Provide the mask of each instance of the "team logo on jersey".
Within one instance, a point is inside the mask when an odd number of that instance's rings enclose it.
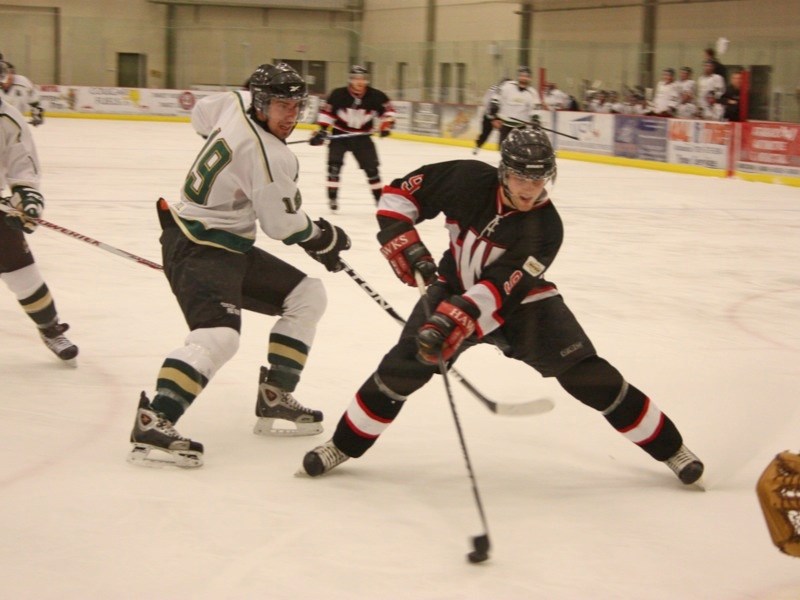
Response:
[[[523,265],[523,269],[528,273],[534,277],[538,277],[545,271],[546,267],[536,259],[530,255]]]

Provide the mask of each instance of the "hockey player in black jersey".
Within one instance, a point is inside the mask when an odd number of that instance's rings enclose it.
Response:
[[[508,357],[525,363],[545,377],[554,377],[569,394],[602,414],[610,425],[656,460],[664,462],[684,484],[696,483],[703,473],[703,464],[685,445],[676,425],[648,396],[626,380],[616,368],[600,356],[553,283],[544,276],[556,256],[563,239],[562,221],[544,186],[556,177],[555,154],[542,129],[513,129],[502,144],[500,169],[479,161],[459,160],[424,166],[385,187],[377,212],[381,250],[402,282],[416,287],[415,271],[428,283],[425,300],[418,301],[395,346],[384,356],[375,372],[368,377],[339,421],[332,439],[304,455],[303,468],[308,475],[319,476],[350,458],[362,456],[397,416],[409,396],[428,382],[438,370],[439,357],[452,364],[463,351],[478,343],[494,344]],[[451,243],[437,267],[413,225],[443,213]],[[432,315],[426,319],[425,303],[432,308]]]
[[[383,92],[369,85],[368,72],[364,67],[356,65],[350,69],[348,86],[333,89],[322,107],[318,117],[319,130],[310,139],[310,145],[322,145],[326,139],[330,140],[328,155],[327,191],[331,210],[338,210],[338,194],[340,182],[340,175],[346,152],[352,152],[360,167],[365,173],[376,203],[380,199],[382,185],[379,170],[379,159],[375,145],[368,133],[377,128],[382,138],[388,136],[394,124],[395,111],[388,96]],[[364,132],[366,135],[337,140],[337,135]],[[329,138],[330,128],[333,134]]]

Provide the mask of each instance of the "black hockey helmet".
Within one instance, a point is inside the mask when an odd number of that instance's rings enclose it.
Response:
[[[526,75],[530,77],[532,76],[532,71],[530,67],[523,65],[518,67],[517,73]]]
[[[295,69],[285,63],[278,63],[277,65],[267,64],[260,65],[248,80],[249,89],[252,95],[252,107],[266,114],[271,99],[284,99],[299,100],[304,104],[308,97],[308,91],[306,82]]]
[[[556,176],[556,165],[555,154],[549,139],[545,132],[540,127],[523,127],[511,130],[501,146],[501,162],[499,168],[499,179],[507,194],[510,195],[507,188],[507,174],[511,172],[525,178],[538,180],[543,179],[550,179],[554,181]]]
[[[369,73],[368,69],[362,66],[358,65],[353,65],[350,70],[349,74],[352,78],[352,76],[357,76],[368,77]]]

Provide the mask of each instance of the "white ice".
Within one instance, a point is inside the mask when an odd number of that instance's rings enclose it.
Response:
[[[304,452],[327,438],[355,391],[394,342],[399,327],[345,273],[329,274],[299,250],[260,236],[259,243],[325,281],[330,302],[297,395],[304,404],[325,410],[327,433],[313,438],[269,439],[251,434],[258,367],[265,362],[270,318],[247,313],[239,353],[222,369],[178,425],[179,432],[206,444],[206,465],[199,470],[143,469],[125,462],[139,391],[152,392],[162,358],[185,339],[185,324],[162,274],[41,226],[29,241],[80,353],[78,369],[66,368],[46,350],[10,292],[4,290],[0,305],[0,533],[0,597],[19,599],[127,598],[414,599],[771,600],[800,598],[800,563],[773,548],[754,491],[756,479],[775,453],[800,446],[800,193],[797,188],[560,160],[553,196],[566,225],[565,245],[549,273],[601,352],[675,420],[689,446],[706,462],[708,492],[685,488],[663,465],[654,461],[554,384],[486,347],[472,350],[457,366],[485,394],[508,403],[548,395],[556,401],[555,411],[537,417],[494,417],[454,380],[453,390],[488,518],[492,560],[477,567],[466,562],[470,536],[482,533],[443,384],[439,377],[410,399],[402,414],[367,455],[318,480],[294,477]],[[161,195],[174,199],[202,142],[188,124],[50,119],[34,132],[44,169],[45,219],[150,260],[161,262],[154,202]],[[298,143],[304,206],[312,216],[329,218],[349,232],[354,246],[345,259],[397,310],[406,315],[418,293],[398,283],[377,249],[372,201],[363,174],[347,156],[339,214],[329,215],[324,192],[325,150]],[[386,138],[378,141],[384,182],[427,162],[471,157],[469,149]],[[446,236],[438,221],[421,226],[422,237],[438,254]],[[478,157],[495,164],[499,154],[486,149]]]

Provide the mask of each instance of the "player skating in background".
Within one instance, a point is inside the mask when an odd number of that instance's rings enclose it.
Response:
[[[239,344],[242,309],[279,317],[270,332],[266,367],[260,369],[256,407],[256,434],[311,435],[321,432],[322,412],[303,407],[293,396],[327,302],[322,282],[254,245],[257,223],[270,238],[298,245],[330,271],[340,270],[339,253],[351,246],[347,234],[322,219],[313,223],[301,208],[301,195],[297,187],[298,160],[284,142],[294,129],[308,96],[306,83],[295,70],[283,63],[261,65],[249,79],[249,91],[236,91],[204,97],[192,111],[192,125],[207,140],[187,175],[179,202],[168,207],[159,201],[159,217],[163,230],[161,239],[164,270],[190,330],[184,344],[167,355],[159,372],[152,404],[143,391],[131,437],[133,462],[148,461],[150,449],[164,450],[178,466],[193,467],[202,465],[203,445],[179,435],[173,427],[222,365],[234,356]],[[275,418],[294,422],[294,429],[274,429]]]
[[[499,131],[500,144],[516,125],[514,121],[533,122],[537,119],[534,111],[542,107],[542,102],[538,91],[531,86],[532,78],[532,73],[530,68],[526,66],[519,66],[516,80],[507,81],[501,84],[496,95],[498,106],[493,124]]]
[[[372,131],[377,127],[381,137],[387,137],[394,125],[395,111],[388,96],[383,92],[369,85],[369,72],[363,67],[356,65],[350,69],[348,86],[333,89],[321,109],[318,118],[319,131],[315,132],[310,141],[310,145],[322,145],[326,139],[330,139],[327,162],[327,191],[331,210],[338,210],[338,195],[340,184],[340,173],[344,163],[345,153],[351,152],[364,172],[376,203],[380,197],[382,185],[379,170],[380,163],[375,144],[367,133]],[[336,135],[364,132],[366,135],[337,140]],[[328,134],[332,128],[332,135]]]
[[[428,382],[438,370],[438,360],[453,363],[462,351],[480,342],[496,345],[507,357],[522,361],[546,377],[554,377],[568,393],[603,415],[610,425],[658,461],[662,461],[687,485],[699,480],[704,465],[685,445],[676,426],[647,395],[626,380],[614,366],[600,356],[553,283],[543,277],[563,242],[562,221],[544,186],[556,177],[555,154],[542,129],[514,129],[502,144],[500,169],[472,159],[426,165],[385,187],[377,212],[381,250],[402,282],[415,287],[414,270],[429,284],[425,300],[418,301],[397,343],[383,358],[375,372],[367,378],[340,419],[332,439],[306,454],[302,467],[310,476],[319,476],[352,457],[361,457],[398,415],[409,396]],[[451,243],[437,267],[413,226],[418,223],[444,214]],[[426,318],[426,301],[433,314]]]
[[[0,60],[0,98],[11,104],[22,114],[30,112],[31,118],[30,124],[34,126],[41,125],[44,121],[44,111],[41,106],[39,94],[35,86],[27,77],[17,74],[14,69],[8,62]]]
[[[489,87],[485,93],[482,102],[483,114],[481,122],[481,131],[475,142],[475,146],[472,152],[474,156],[478,152],[486,142],[494,129],[494,123],[499,106],[499,101],[497,96],[500,86],[510,79],[504,77],[503,79]]]
[[[0,277],[15,295],[21,306],[38,327],[42,341],[59,358],[73,364],[79,348],[64,336],[69,326],[60,322],[53,298],[39,271],[23,233],[32,234],[38,225],[29,218],[40,218],[44,207],[44,199],[40,191],[40,167],[36,149],[28,126],[20,112],[0,98],[0,186],[4,191],[8,186],[12,194],[10,198],[3,198],[3,205],[16,210],[0,220]]]

